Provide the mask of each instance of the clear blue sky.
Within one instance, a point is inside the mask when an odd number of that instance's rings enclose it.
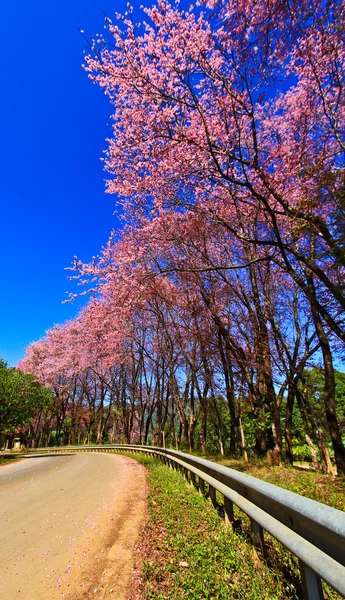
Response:
[[[3,0],[1,13],[0,60],[1,84],[0,108],[1,130],[0,163],[1,233],[0,356],[15,366],[27,345],[43,336],[46,329],[75,315],[78,306],[62,304],[66,291],[73,289],[64,267],[71,264],[74,254],[86,262],[98,252],[118,223],[113,214],[115,198],[104,193],[104,175],[100,158],[106,146],[105,138],[110,134],[111,106],[99,88],[92,84],[81,67],[86,46],[79,29],[94,33],[103,32],[104,14],[112,17],[115,11],[124,12],[126,1],[96,0],[23,1]]]

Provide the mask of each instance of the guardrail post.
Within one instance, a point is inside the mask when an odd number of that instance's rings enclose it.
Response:
[[[252,538],[252,542],[255,548],[259,550],[264,556],[265,552],[264,536],[262,527],[255,521],[252,519],[250,519],[251,525]]]
[[[209,486],[209,494],[208,494],[210,499],[212,503],[215,508],[217,507],[216,495],[216,491],[214,487],[210,485]]]
[[[204,495],[205,493],[205,482],[199,475],[199,480],[198,484],[199,492],[200,495]]]
[[[234,513],[233,502],[228,498],[224,496],[224,511],[225,525],[228,526],[232,526],[232,524],[234,520]]]
[[[191,486],[192,484],[195,488],[196,486],[196,477],[195,473],[191,472]]]
[[[324,598],[321,581],[317,574],[311,569],[301,561],[299,561],[303,590],[304,600],[323,600]]]

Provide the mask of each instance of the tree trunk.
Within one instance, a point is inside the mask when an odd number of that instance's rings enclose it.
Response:
[[[241,437],[242,450],[245,463],[248,463],[248,456],[246,446],[245,436],[243,427],[241,417],[239,417],[239,425]]]
[[[286,462],[292,466],[293,464],[292,441],[292,418],[295,395],[294,387],[290,384],[288,388],[288,394],[286,406],[285,432],[286,450],[285,454]]]
[[[301,393],[296,386],[296,396],[297,402],[301,417],[305,433],[306,441],[309,447],[311,453],[313,465],[316,471],[320,471],[321,470],[314,444],[312,440],[312,437],[305,408],[303,399]],[[317,429],[313,425],[312,416],[309,410],[309,418],[313,429]]]
[[[207,412],[206,401],[202,406],[201,416],[200,437],[200,449],[203,454],[207,453],[206,452],[206,446],[207,424]]]
[[[236,413],[235,400],[235,392],[234,381],[231,364],[229,360],[227,360],[223,343],[221,333],[218,329],[218,341],[220,354],[224,376],[226,395],[230,417],[230,454],[235,457],[236,453],[238,436],[238,417]]]
[[[337,471],[337,475],[345,475],[345,449],[342,440],[339,426],[336,414],[335,391],[335,377],[331,349],[319,314],[313,305],[311,306],[313,318],[323,357],[324,369],[324,393],[323,391],[325,410],[327,423],[332,443]]]

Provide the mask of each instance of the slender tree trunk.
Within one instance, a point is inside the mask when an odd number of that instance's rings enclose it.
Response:
[[[313,305],[311,305],[312,314],[323,357],[324,369],[324,393],[323,391],[326,418],[333,448],[335,461],[338,475],[345,475],[345,449],[342,440],[339,426],[336,414],[335,391],[335,378],[332,355],[329,343],[319,314]]]
[[[308,413],[309,419],[312,429],[315,433],[316,438],[321,460],[322,471],[328,474],[334,474],[334,468],[332,464],[329,452],[327,446],[324,434],[323,429],[315,414],[313,406],[311,402],[307,403],[306,398],[303,399],[306,404],[306,409]]]
[[[272,412],[272,430],[273,434],[274,444],[275,459],[281,467],[282,461],[282,434],[280,418],[280,413],[278,405],[275,397],[272,406],[271,404]]]
[[[204,402],[202,408],[201,415],[200,436],[200,449],[203,454],[207,453],[206,452],[206,447],[207,425],[207,411],[206,402]]]
[[[218,437],[220,452],[221,456],[224,456],[224,449],[223,436],[220,428],[219,427],[218,433]]]
[[[234,380],[230,361],[228,361],[226,355],[221,334],[221,333],[218,329],[218,339],[219,349],[224,377],[226,394],[230,417],[230,454],[235,457],[236,453],[238,436],[238,417],[236,413],[235,392]]]
[[[150,427],[152,423],[152,409],[150,409],[149,413],[146,419],[145,428],[144,440],[144,444],[147,445],[148,443],[148,438],[150,430]]]
[[[188,430],[188,440],[189,450],[191,453],[194,449],[194,438],[195,428],[197,421],[196,417],[195,416],[195,405],[194,386],[194,382],[192,381],[190,393],[190,414]]]
[[[292,466],[293,464],[292,438],[292,418],[295,395],[294,385],[290,384],[288,388],[288,394],[286,406],[285,432],[286,451],[285,454],[286,462]]]
[[[178,452],[181,441],[182,435],[182,423],[180,419],[179,421],[179,429],[178,434],[176,438],[176,449]]]
[[[310,429],[308,419],[304,405],[304,401],[300,392],[296,386],[296,396],[297,402],[301,417],[305,433],[306,441],[309,447],[311,453],[313,465],[316,471],[320,471],[321,469],[319,461],[317,457],[315,446],[312,440],[311,430]],[[317,428],[313,425],[312,416],[310,411],[308,411],[311,424],[314,430]]]
[[[311,453],[312,459],[312,463],[315,470],[316,471],[320,471],[320,465],[315,447],[309,432],[308,429],[305,433],[306,441],[309,447]]]
[[[239,417],[239,425],[241,438],[242,450],[245,463],[248,463],[248,457],[246,445],[245,436],[243,427],[241,417]]]
[[[316,435],[320,452],[320,454],[322,461],[325,466],[325,473],[334,475],[335,470],[332,464],[330,456],[325,439],[322,427],[318,426],[316,429]]]

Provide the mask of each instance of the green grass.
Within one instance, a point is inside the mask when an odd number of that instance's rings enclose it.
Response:
[[[250,600],[274,600],[297,597],[288,583],[276,576],[241,535],[233,533],[231,529],[225,527],[224,523],[207,499],[199,495],[193,487],[185,482],[181,474],[166,467],[160,461],[140,455],[135,455],[136,460],[148,468],[149,498],[149,518],[139,547],[143,557],[140,597],[144,599],[162,600],[166,599],[213,600],[243,599]]]
[[[223,465],[240,471],[281,487],[323,503],[343,511],[345,511],[345,477],[335,477],[314,472],[285,466],[268,466],[264,461],[254,461],[248,464],[243,461],[215,456],[217,457],[208,457],[208,459]]]
[[[229,459],[219,456],[206,457],[212,461],[248,474],[291,491],[341,510],[345,511],[345,478],[331,476],[285,466],[269,466],[263,461],[254,461],[248,464],[236,459]],[[295,589],[295,593],[298,598],[302,594],[298,561],[287,549],[270,535],[265,532],[265,545],[267,554],[266,559],[271,568],[282,578],[291,583],[291,590]],[[235,507],[234,511],[235,519],[239,519],[242,533],[248,538],[250,534],[250,525],[248,517],[241,511]],[[341,597],[324,582],[323,589],[326,600],[337,600]],[[217,493],[217,501],[222,504],[223,500],[221,495]]]
[[[18,460],[20,460],[20,457],[16,456],[10,456],[6,455],[8,456],[0,456],[0,466],[3,466],[9,464]]]

